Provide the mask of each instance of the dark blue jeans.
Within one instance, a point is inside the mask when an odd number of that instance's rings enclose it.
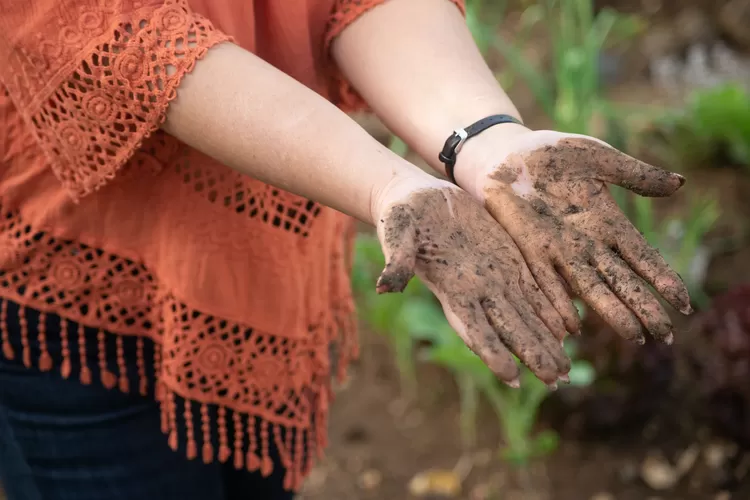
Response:
[[[265,479],[258,473],[236,470],[231,462],[206,464],[199,460],[187,460],[184,449],[172,451],[160,429],[159,407],[152,397],[109,390],[99,384],[95,373],[93,385],[82,385],[75,375],[66,381],[57,371],[45,372],[24,367],[18,359],[7,361],[0,356],[0,478],[9,500],[291,500],[294,494],[283,490],[283,471],[275,450],[270,450],[276,464],[273,475]],[[48,324],[48,345],[53,358],[57,359],[54,325]]]

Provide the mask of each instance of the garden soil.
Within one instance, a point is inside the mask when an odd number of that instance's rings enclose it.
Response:
[[[750,481],[732,485],[731,495],[722,489],[728,484],[727,476],[750,463],[750,456],[736,456],[734,448],[691,419],[677,420],[681,415],[677,406],[664,413],[666,417],[647,418],[620,431],[607,433],[582,431],[578,423],[583,416],[573,413],[560,417],[553,409],[545,408],[541,426],[555,424],[563,437],[558,452],[520,472],[498,458],[499,426],[490,410],[483,411],[477,428],[478,446],[469,452],[462,449],[459,430],[457,391],[450,376],[432,367],[423,367],[419,373],[420,395],[413,401],[405,404],[400,398],[398,374],[382,337],[369,333],[363,333],[362,359],[353,369],[349,384],[340,391],[332,408],[330,427],[331,439],[327,454],[309,479],[301,496],[306,500],[401,500],[414,499],[416,481],[426,470],[460,470],[466,478],[452,498],[479,500],[721,500],[750,498]],[[691,462],[688,472],[680,473],[679,464]],[[646,480],[661,487],[671,486],[662,490],[649,487]],[[435,495],[421,498],[451,498]]]

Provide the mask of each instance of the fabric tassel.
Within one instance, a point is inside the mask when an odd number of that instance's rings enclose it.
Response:
[[[101,381],[104,386],[108,389],[111,389],[115,387],[117,383],[117,379],[113,373],[108,369],[106,347],[106,334],[101,328],[97,332],[97,350]]]
[[[0,304],[0,335],[2,340],[2,344],[3,355],[6,359],[11,360],[15,359],[15,353],[9,338],[7,318],[8,314],[8,306],[7,301],[3,299]]]
[[[291,428],[286,429],[285,435],[282,437],[282,427],[276,424],[272,424],[272,431],[274,443],[278,451],[281,463],[284,468],[288,470],[291,468],[292,460],[291,454],[292,452],[290,439],[291,435]]]
[[[290,468],[286,468],[284,474],[283,485],[284,489],[288,490],[292,490],[295,480],[295,471]]]
[[[263,477],[267,477],[273,472],[273,463],[270,457],[269,448],[269,440],[268,421],[262,418],[260,426],[261,448],[261,473]]]
[[[197,446],[194,433],[194,424],[192,410],[192,401],[188,400],[184,400],[184,411],[183,415],[185,420],[187,444],[187,457],[190,461],[197,457]]]
[[[282,464],[285,470],[284,479],[283,481],[285,489],[290,490],[294,482],[296,474],[294,465],[295,459],[293,448],[293,435],[296,428],[290,427],[285,430],[285,438],[282,444],[281,427],[275,423],[273,426],[275,443],[278,450],[283,450],[280,454]]]
[[[38,341],[40,349],[39,365],[39,369],[44,372],[50,371],[53,367],[53,362],[48,350],[46,334],[46,315],[44,312],[40,312],[39,316],[38,331]]]
[[[200,414],[201,412],[201,426],[203,446],[202,447],[202,458],[204,463],[208,464],[214,461],[214,452],[211,440],[211,435],[209,414],[207,405],[205,403],[201,403]]]
[[[160,403],[160,422],[161,432],[164,434],[169,434],[170,432],[169,407],[168,403],[163,400]]]
[[[154,369],[156,376],[157,381],[155,389],[155,399],[158,401],[163,401],[166,393],[166,388],[164,384],[159,382],[160,374],[161,374],[162,358],[160,346],[156,345],[154,351]]]
[[[122,335],[116,335],[115,339],[116,341],[116,357],[119,375],[118,380],[119,388],[122,393],[130,393],[130,387],[124,353],[124,341]]]
[[[174,398],[174,394],[170,391],[166,391],[166,396],[167,416],[169,432],[168,444],[173,451],[177,451],[178,447],[178,436],[176,420],[176,403]]]
[[[247,454],[246,467],[249,472],[257,471],[260,467],[260,461],[258,457],[257,434],[258,430],[256,425],[254,416],[250,415],[248,418],[248,430],[249,446]]]
[[[80,380],[85,385],[90,385],[92,382],[92,377],[90,368],[88,366],[88,361],[86,351],[86,342],[85,329],[83,325],[79,323],[78,326],[78,338],[79,356],[81,365]]]
[[[243,453],[243,446],[244,442],[243,427],[241,416],[238,412],[234,411],[233,414],[233,424],[234,446],[234,467],[237,469],[242,469],[244,464]]]
[[[144,352],[144,342],[142,337],[138,336],[136,339],[136,357],[137,371],[139,383],[139,391],[142,396],[146,396],[148,393],[148,381],[146,373],[145,357]]]
[[[286,436],[284,448],[289,455],[289,459],[285,465],[284,487],[288,490],[295,488],[301,479],[301,463],[303,459],[303,455],[301,451],[302,446],[298,446],[302,439],[301,430],[295,427],[286,428]],[[277,441],[277,447],[281,447],[279,443]],[[277,424],[275,428],[280,428]]]
[[[294,488],[299,488],[304,477],[304,472],[306,465],[306,453],[304,447],[306,434],[310,431],[303,429],[296,429],[294,445],[295,449],[294,454],[294,469],[296,473]]]
[[[22,350],[22,358],[24,366],[28,368],[32,367],[31,358],[31,352],[29,344],[29,333],[25,307],[21,305],[18,312]]]
[[[70,377],[72,369],[71,362],[71,357],[68,334],[68,323],[67,319],[60,317],[61,348],[62,360],[60,368],[62,378],[67,379]]]
[[[314,458],[313,450],[317,448],[315,426],[313,426],[307,430],[306,434],[306,438],[307,448],[305,451],[305,465],[302,472],[303,476],[305,476],[311,472],[314,464]]]
[[[226,408],[221,404],[218,408],[218,417],[217,421],[219,440],[219,449],[218,458],[221,463],[226,463],[231,455],[231,451],[228,444],[226,413]]]

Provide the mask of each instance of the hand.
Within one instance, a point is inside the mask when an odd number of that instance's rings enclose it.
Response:
[[[511,353],[515,354],[541,380],[553,386],[558,379],[565,380],[571,365],[560,342],[566,333],[562,319],[536,283],[513,240],[471,196],[450,183],[426,176],[426,181],[413,179],[397,180],[379,196],[377,224],[378,234],[386,259],[386,266],[377,283],[378,292],[401,292],[414,275],[418,275],[441,302],[447,319],[469,348],[473,350],[499,378],[515,388],[519,385],[519,370]]]
[[[538,284],[552,303],[563,308],[559,310],[569,331],[576,332],[580,323],[575,309],[564,300],[568,295],[560,275],[574,292],[584,300],[623,337],[644,343],[643,326],[656,338],[668,344],[673,340],[673,329],[669,316],[646,286],[651,285],[674,307],[685,314],[692,312],[687,290],[679,276],[671,270],[659,253],[649,245],[619,209],[608,189],[607,183],[619,185],[643,196],[662,197],[671,195],[685,183],[682,176],[640,162],[593,138],[550,131],[532,131],[520,126],[509,126],[502,136],[489,137],[471,154],[472,165],[464,164],[456,167],[465,169],[464,180],[484,203],[487,209],[516,242]],[[495,127],[495,134],[501,133],[501,127]]]

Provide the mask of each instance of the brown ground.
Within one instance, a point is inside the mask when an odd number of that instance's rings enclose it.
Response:
[[[428,366],[420,372],[421,396],[409,406],[400,402],[396,372],[387,349],[380,338],[371,334],[364,334],[362,362],[352,371],[352,381],[339,395],[333,407],[330,427],[331,441],[327,457],[313,473],[302,496],[305,500],[410,499],[409,482],[417,474],[429,469],[453,469],[463,454],[459,438],[456,389],[449,377]],[[727,448],[687,419],[683,427],[673,421],[655,421],[626,433],[610,434],[597,439],[581,440],[564,438],[558,452],[543,462],[538,463],[531,473],[533,488],[525,491],[518,488],[518,474],[494,456],[499,440],[497,424],[486,411],[477,430],[481,447],[473,452],[474,465],[456,498],[475,500],[508,499],[583,500],[590,499],[644,500],[648,499],[677,500],[725,498],[750,499],[750,482],[746,481],[729,497],[716,496],[721,490],[715,485],[724,478],[727,468],[710,466],[704,463]],[[646,460],[649,455],[663,453],[673,460],[682,456],[685,461],[696,450],[702,455],[675,488],[665,492],[657,492],[647,486],[639,476],[642,466],[658,473],[658,467]],[[569,418],[568,428],[575,426],[574,418]],[[578,432],[563,429],[563,436]]]

